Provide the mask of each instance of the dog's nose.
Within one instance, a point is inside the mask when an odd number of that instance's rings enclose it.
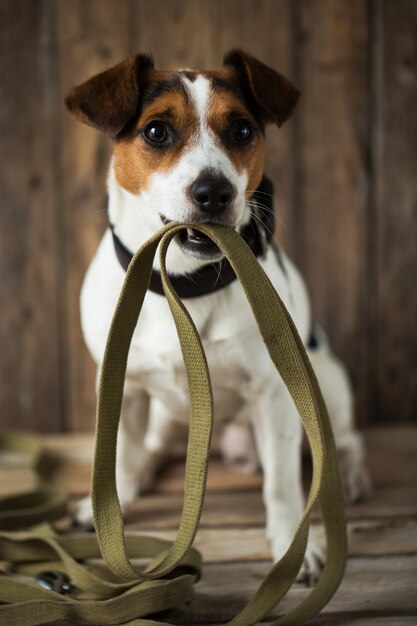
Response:
[[[196,179],[190,188],[190,196],[195,206],[205,212],[212,214],[216,214],[226,209],[231,203],[233,196],[233,188],[231,183],[224,177],[205,177]]]

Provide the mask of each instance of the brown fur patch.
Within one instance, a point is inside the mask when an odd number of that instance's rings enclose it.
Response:
[[[246,171],[248,175],[247,196],[251,196],[260,183],[264,171],[265,155],[265,137],[256,119],[248,109],[238,89],[233,83],[230,71],[225,70],[218,72],[210,72],[206,75],[214,81],[214,87],[209,100],[208,123],[213,130],[220,139],[225,150],[238,172]],[[245,146],[239,146],[230,141],[230,131],[232,123],[240,119],[248,120],[254,129],[255,134],[253,140]],[[220,84],[224,83],[225,87],[216,88],[216,79]],[[225,85],[230,84],[230,91]]]
[[[153,67],[153,58],[139,54],[125,60],[111,68],[94,76],[84,83],[74,88],[65,98],[65,102],[68,109],[76,119],[102,131],[114,139],[125,127],[134,116],[137,110],[140,94],[149,72]]]
[[[179,159],[184,149],[198,130],[198,120],[195,112],[189,103],[184,89],[172,89],[162,90],[161,95],[152,100],[148,106],[145,105],[136,123],[127,136],[114,144],[115,166],[116,179],[123,187],[132,193],[137,194],[146,189],[149,178],[153,173],[168,171]],[[166,148],[153,147],[146,142],[141,135],[146,124],[154,120],[166,121],[175,129],[176,139],[172,145]],[[177,74],[153,70],[151,77],[151,84],[155,89],[160,84],[170,79],[174,79]]]
[[[192,82],[194,82],[199,74],[200,73],[196,70],[181,70],[179,73],[180,75],[185,77],[191,81]]]
[[[233,69],[241,84],[249,88],[260,108],[266,123],[275,123],[280,127],[290,115],[298,101],[300,94],[286,78],[274,70],[243,51],[235,48],[224,57],[224,64],[226,68]]]

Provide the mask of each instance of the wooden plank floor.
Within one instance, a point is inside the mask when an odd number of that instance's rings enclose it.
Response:
[[[319,626],[397,626],[417,624],[417,426],[375,428],[367,432],[368,459],[376,493],[371,500],[348,508],[349,556],[345,578],[338,592],[319,617],[310,623]],[[204,557],[203,577],[196,587],[196,598],[190,610],[179,623],[200,625],[221,624],[234,616],[253,594],[270,566],[269,548],[264,536],[264,512],[261,495],[261,476],[246,476],[230,472],[214,459],[209,470],[208,491],[201,526],[196,542]],[[135,502],[127,517],[127,528],[172,539],[177,528],[182,499],[182,465],[172,465],[160,478],[154,491]],[[92,435],[61,436],[44,437],[46,448],[61,460],[54,481],[69,491],[75,499],[88,491],[90,470],[88,462],[92,448]],[[31,485],[31,474],[17,470],[9,473],[7,485],[2,481],[0,492],[19,491]],[[267,619],[272,619],[301,601],[308,591],[304,586],[294,585],[287,597]],[[322,529],[317,513],[313,521]]]

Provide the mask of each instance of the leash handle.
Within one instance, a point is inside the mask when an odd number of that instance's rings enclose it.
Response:
[[[123,579],[135,578],[150,579],[165,575],[181,562],[191,545],[198,527],[206,483],[208,456],[213,418],[213,405],[209,374],[200,338],[187,311],[173,289],[164,264],[170,241],[186,226],[170,222],[139,249],[129,266],[110,330],[101,374],[97,418],[97,433],[92,492],[96,529],[103,556],[112,571]],[[129,562],[124,543],[123,525],[115,482],[115,446],[129,346],[147,288],[153,260],[158,244],[160,248],[161,275],[164,289],[178,332],[188,377],[191,410],[183,511],[177,536],[171,548],[146,573],[138,572]],[[261,620],[281,599],[294,581],[303,561],[308,537],[309,518],[313,507],[320,500],[327,537],[328,557],[319,581],[307,598],[295,609],[273,624],[301,624],[318,612],[334,594],[343,575],[346,555],[346,530],[342,492],[334,442],[329,420],[320,389],[303,345],[290,316],[267,276],[248,247],[234,230],[219,225],[199,224],[194,227],[210,237],[229,261],[241,283],[272,361],[288,388],[299,412],[311,446],[313,461],[313,477],[304,513],[288,551],[271,570],[248,605],[228,625],[247,626]]]

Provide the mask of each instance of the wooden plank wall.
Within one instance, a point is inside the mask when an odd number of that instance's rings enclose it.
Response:
[[[334,347],[347,364],[353,379],[360,423],[415,420],[417,399],[416,322],[417,120],[417,3],[412,0],[187,0],[69,0],[0,0],[0,399],[1,425],[48,431],[90,430],[94,419],[94,369],[80,333],[78,300],[82,278],[106,225],[106,177],[110,148],[106,139],[85,126],[77,125],[65,112],[62,99],[71,87],[135,51],[151,51],[160,67],[212,67],[220,65],[225,50],[240,45],[291,78],[303,95],[295,117],[282,130],[269,129],[267,168],[276,186],[277,237],[303,270],[311,292],[315,317],[326,327]]]

